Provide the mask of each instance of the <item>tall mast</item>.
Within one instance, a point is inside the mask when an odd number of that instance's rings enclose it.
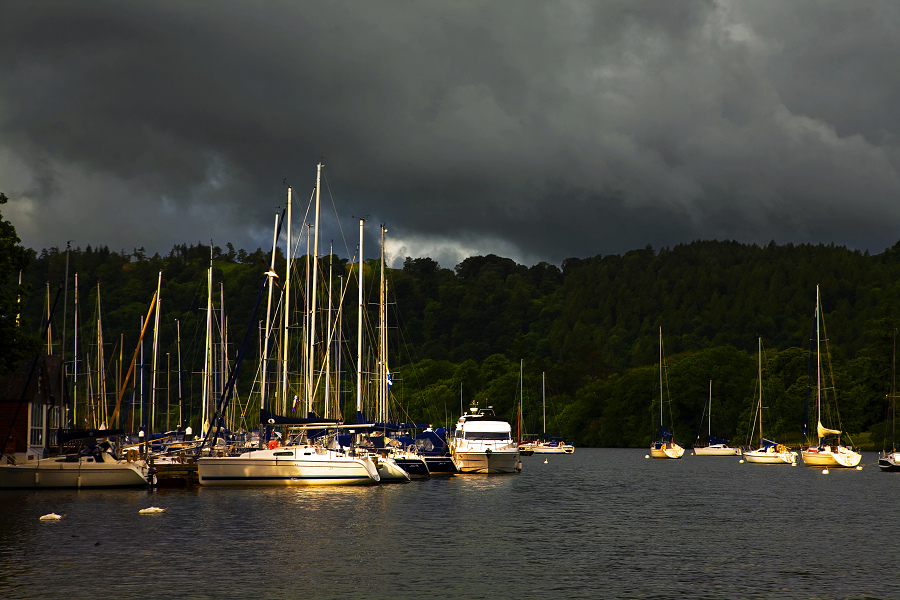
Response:
[[[160,296],[161,286],[161,277],[162,271],[159,271],[158,282],[158,286],[156,294],[157,299],[155,312],[154,333],[153,343],[152,362],[151,389],[150,424],[150,432],[155,432],[155,417],[156,407],[155,400],[157,383],[158,349],[158,341],[160,309],[161,300]]]
[[[312,386],[315,351],[316,311],[317,277],[319,230],[319,215],[321,183],[321,171],[323,166],[321,162],[317,166],[316,191],[316,201],[314,231],[315,235],[312,259],[313,263],[311,300],[310,337],[309,353],[308,374],[310,385],[307,392],[308,400],[308,412],[313,412],[313,393]]]
[[[357,347],[357,413],[362,412],[362,359],[363,337],[363,319],[364,307],[363,284],[363,245],[364,219],[359,219],[359,225],[360,231],[359,235],[358,280],[358,324]]]
[[[332,324],[332,288],[331,284],[332,278],[332,270],[333,240],[331,241],[329,255],[328,297],[327,324],[327,338],[328,342],[325,351],[325,412],[324,416],[326,419],[330,418],[330,407],[331,401],[330,388],[331,348],[332,334],[331,330]]]
[[[210,262],[210,266],[208,269],[208,284],[207,315],[203,378],[202,391],[202,411],[201,426],[202,432],[204,435],[209,425],[207,421],[208,415],[208,406],[210,393],[211,359],[212,361],[211,350],[212,308],[212,251],[211,249]]]
[[[286,222],[287,226],[286,235],[286,272],[283,315],[284,315],[283,334],[282,385],[281,394],[283,411],[286,415],[288,398],[288,386],[289,330],[291,318],[290,291],[291,287],[290,282],[292,266],[292,188],[288,186]]]
[[[379,311],[379,327],[380,331],[379,342],[379,385],[378,414],[381,422],[388,422],[388,409],[387,376],[389,372],[387,362],[386,301],[386,297],[384,237],[387,231],[383,224],[381,230],[380,292]]]
[[[759,425],[760,447],[761,449],[763,446],[763,438],[762,395],[762,390],[761,367],[762,363],[761,354],[761,336],[758,340],[758,368],[759,390]]]
[[[73,412],[72,416],[73,422],[73,426],[77,429],[79,424],[77,416],[77,393],[78,389],[77,385],[78,343],[78,273],[76,272],[74,278],[74,336],[73,345],[74,349],[73,360]]]
[[[180,341],[180,321],[176,319],[177,339],[177,351],[178,389],[179,411],[179,422],[178,426],[180,427],[184,424],[182,410],[181,362]]]
[[[543,416],[543,426],[542,437],[546,438],[546,404],[545,381],[545,374],[546,373],[542,372],[542,394]]]
[[[336,416],[341,419],[341,393],[342,389],[341,364],[342,324],[344,290],[343,285],[343,276],[339,276],[340,283],[339,285],[341,302],[339,304],[337,310],[337,342],[335,345],[335,400]]]
[[[662,339],[661,326],[659,329],[659,362],[660,392],[660,427],[661,433],[663,428],[663,354]]]
[[[270,410],[268,401],[267,384],[268,357],[269,339],[271,328],[271,310],[273,289],[274,283],[273,279],[277,276],[274,270],[275,252],[277,244],[278,226],[279,215],[276,212],[275,219],[275,226],[273,232],[273,247],[270,262],[270,269],[268,273],[268,297],[264,336],[263,341],[263,347],[261,355],[261,386],[260,390],[261,398],[260,403],[261,409]]]
[[[709,401],[708,416],[707,414],[708,420],[708,438],[707,443],[709,443],[709,438],[711,435],[711,402],[712,384],[712,380],[710,380],[709,385]]]
[[[820,316],[819,286],[817,284],[816,291],[816,308],[815,312],[816,318],[816,340],[817,344],[816,348],[817,364],[817,438],[818,436],[818,429],[821,422],[821,365],[820,342],[820,332],[819,328]]]
[[[98,393],[100,400],[99,406],[100,410],[100,414],[98,419],[101,423],[101,429],[105,429],[108,418],[107,412],[106,379],[103,343],[102,326],[102,319],[100,293],[100,284],[98,280],[97,287],[97,333],[98,355],[97,359],[98,369]]]

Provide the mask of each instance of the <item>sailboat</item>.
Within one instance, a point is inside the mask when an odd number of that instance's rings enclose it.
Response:
[[[894,346],[892,366],[891,408],[891,449],[888,451],[882,451],[878,460],[878,464],[882,471],[900,471],[900,452],[897,448],[895,431],[896,417],[896,340],[897,330],[895,327],[894,332]]]
[[[817,284],[815,313],[817,374],[816,387],[816,410],[817,422],[816,431],[817,437],[815,445],[811,443],[801,450],[804,465],[818,467],[856,467],[861,460],[861,454],[849,447],[841,444],[841,430],[825,428],[822,423],[822,407],[821,344],[820,323],[824,331],[824,320],[822,316],[819,289]]]
[[[758,347],[758,387],[759,391],[757,411],[759,418],[759,447],[755,450],[743,452],[743,457],[748,463],[771,464],[796,464],[797,453],[791,450],[784,445],[764,438],[763,433],[762,378],[762,349],[761,338],[759,338]]]
[[[659,335],[659,362],[660,384],[660,409],[659,432],[659,439],[651,444],[650,455],[653,458],[670,459],[681,459],[684,453],[684,448],[675,442],[674,434],[667,431],[663,424],[664,418],[663,411],[664,399],[665,397],[663,388],[664,370],[664,359],[662,333],[660,326]]]
[[[267,448],[252,451],[236,456],[210,456],[197,459],[199,480],[202,485],[285,486],[320,485],[356,485],[377,483],[381,480],[377,465],[369,456],[356,456],[352,449],[346,453],[340,449],[327,448],[323,443],[311,443],[306,433],[310,428],[325,429],[335,423],[306,422],[306,427],[298,427],[296,434],[288,438],[284,446],[280,446],[276,440],[271,440]],[[224,405],[232,388],[246,343],[246,339],[219,404]],[[272,264],[268,273],[263,275],[271,290],[275,251],[280,226],[277,226],[273,241]],[[316,187],[316,232],[318,232],[319,196],[322,164],[318,164]],[[263,389],[261,414],[267,413],[266,394]],[[312,402],[311,385],[307,386],[308,413]],[[267,355],[269,326],[268,322],[263,354]],[[292,188],[288,188],[288,206],[284,211],[289,215]],[[222,410],[217,408],[212,424],[217,424]],[[270,416],[268,426],[275,425],[275,416]],[[316,247],[314,256],[318,257],[318,234],[316,234]],[[315,285],[312,296],[313,313],[315,308]],[[309,365],[313,364],[313,353],[310,349]],[[213,444],[219,432],[217,428],[213,437]],[[261,284],[259,292],[260,297],[265,287]],[[266,427],[267,423],[261,423],[261,431]],[[311,378],[311,368],[306,376]],[[309,339],[314,339],[314,330]],[[288,234],[288,245],[292,241]]]
[[[742,454],[740,448],[730,447],[727,440],[722,440],[715,438],[711,435],[712,386],[712,381],[710,380],[708,407],[706,411],[708,427],[707,442],[706,446],[697,445],[701,441],[699,432],[693,450],[694,454],[702,456],[733,456]]]
[[[574,453],[574,446],[571,444],[566,444],[561,438],[552,438],[549,440],[543,439],[531,444],[530,448],[535,453]],[[542,372],[542,390],[543,412],[543,435],[546,436],[546,390],[544,374]]]

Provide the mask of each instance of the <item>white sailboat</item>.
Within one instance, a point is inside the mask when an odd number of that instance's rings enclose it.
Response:
[[[681,459],[684,453],[684,448],[677,443],[674,438],[674,433],[667,432],[663,424],[664,420],[663,406],[666,395],[663,388],[664,374],[664,356],[662,335],[662,331],[660,326],[659,335],[659,363],[660,385],[660,400],[659,439],[651,444],[650,455],[653,458],[670,459]]]
[[[881,452],[878,460],[878,464],[882,471],[900,471],[900,453],[897,449],[895,430],[896,418],[896,338],[897,330],[895,327],[894,332],[894,346],[892,366],[891,409],[891,445],[890,450],[885,450]]]
[[[823,401],[822,394],[821,357],[821,338],[820,323],[824,331],[824,319],[821,313],[821,307],[818,284],[817,284],[815,313],[816,323],[816,356],[817,364],[816,409],[817,422],[816,429],[816,443],[801,449],[804,466],[823,467],[856,467],[861,460],[861,454],[849,447],[841,444],[841,431],[823,426],[822,421],[822,407]]]
[[[340,449],[327,448],[323,445],[308,443],[306,429],[329,428],[333,423],[312,423],[303,427],[282,446],[273,441],[271,447],[252,451],[236,456],[213,456],[201,458],[197,460],[199,480],[202,485],[285,486],[302,485],[355,485],[376,483],[381,479],[375,462],[368,456],[354,456],[352,449],[346,453]],[[312,407],[311,375],[314,357],[310,346],[309,355],[309,370],[307,374],[306,407],[309,413]],[[318,228],[319,201],[322,164],[318,164],[316,191],[316,254],[318,246]],[[315,286],[313,286],[312,305],[314,312],[315,306]],[[288,196],[289,205],[291,192],[289,187]],[[315,340],[313,331],[309,338]],[[265,388],[261,394],[265,399]],[[268,284],[272,285],[271,275]],[[267,322],[267,333],[270,326]]]
[[[574,453],[574,445],[565,443],[562,439],[554,438],[546,441],[546,390],[544,373],[542,373],[542,392],[543,414],[543,422],[542,439],[529,444],[525,447],[535,453],[553,453],[555,454]]]
[[[759,446],[756,450],[744,451],[743,456],[748,463],[769,464],[796,464],[797,453],[791,450],[784,445],[764,438],[763,431],[762,380],[762,353],[761,338],[759,338],[758,363],[758,381],[759,397],[757,410],[759,418]]]
[[[709,395],[707,414],[708,431],[707,438],[707,446],[700,446],[695,443],[693,450],[694,454],[700,456],[733,456],[741,454],[741,449],[729,446],[726,440],[718,440],[712,437],[711,432],[712,391],[712,380],[710,380]],[[698,434],[697,443],[700,437]]]

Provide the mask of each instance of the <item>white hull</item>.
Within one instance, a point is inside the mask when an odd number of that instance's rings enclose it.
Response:
[[[197,462],[200,484],[208,486],[238,485],[247,486],[351,485],[373,484],[381,480],[372,459],[348,456],[339,452],[311,446],[290,446],[279,448],[253,451],[237,456],[200,458]]]
[[[830,446],[825,446],[824,448],[816,450],[810,449],[802,450],[802,456],[804,465],[814,467],[855,467],[861,462],[861,454],[842,446],[837,446],[835,449]]]
[[[408,482],[410,478],[409,474],[398,465],[393,459],[387,458],[379,458],[377,461],[377,471],[381,482]]]
[[[878,462],[880,468],[884,471],[900,471],[900,452],[894,452],[890,453],[887,453],[880,456]]]
[[[114,487],[134,487],[147,485],[147,464],[143,461],[134,461],[116,460],[112,455],[107,453],[103,462],[96,462],[93,457],[81,456],[74,460],[70,460],[64,457],[57,457],[32,461],[16,465],[0,465],[0,488],[77,488]]]
[[[768,451],[765,449],[759,449],[757,450],[744,452],[743,457],[748,463],[767,464],[796,464],[797,457],[797,453],[789,450],[779,452],[774,449]]]
[[[488,452],[484,450],[462,451],[457,450],[452,453],[452,461],[460,473],[481,473],[486,474],[515,473],[519,471],[519,455],[518,448],[512,449],[499,449]]]
[[[561,447],[549,447],[537,446],[530,449],[535,453],[558,454],[563,454],[567,451]]]
[[[718,444],[713,446],[701,447],[694,447],[693,450],[694,454],[700,456],[737,456],[741,455],[741,449],[726,446],[724,445]]]
[[[654,444],[651,448],[650,454],[652,458],[669,459],[681,459],[684,453],[684,449],[679,445],[675,443],[669,443],[667,444]]]

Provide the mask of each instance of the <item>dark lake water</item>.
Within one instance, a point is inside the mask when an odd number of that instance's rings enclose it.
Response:
[[[881,473],[874,453],[864,454],[862,471],[833,469],[825,476],[816,468],[742,464],[735,458],[688,456],[678,461],[645,459],[646,450],[577,449],[575,455],[524,456],[521,475],[467,475],[364,488],[201,488],[192,490],[0,491],[0,598],[689,598],[696,599],[781,598],[789,599],[900,598],[900,506],[900,474]],[[139,509],[154,505],[168,509],[160,515],[139,515]],[[39,516],[52,512],[67,515],[59,522],[41,522]]]

